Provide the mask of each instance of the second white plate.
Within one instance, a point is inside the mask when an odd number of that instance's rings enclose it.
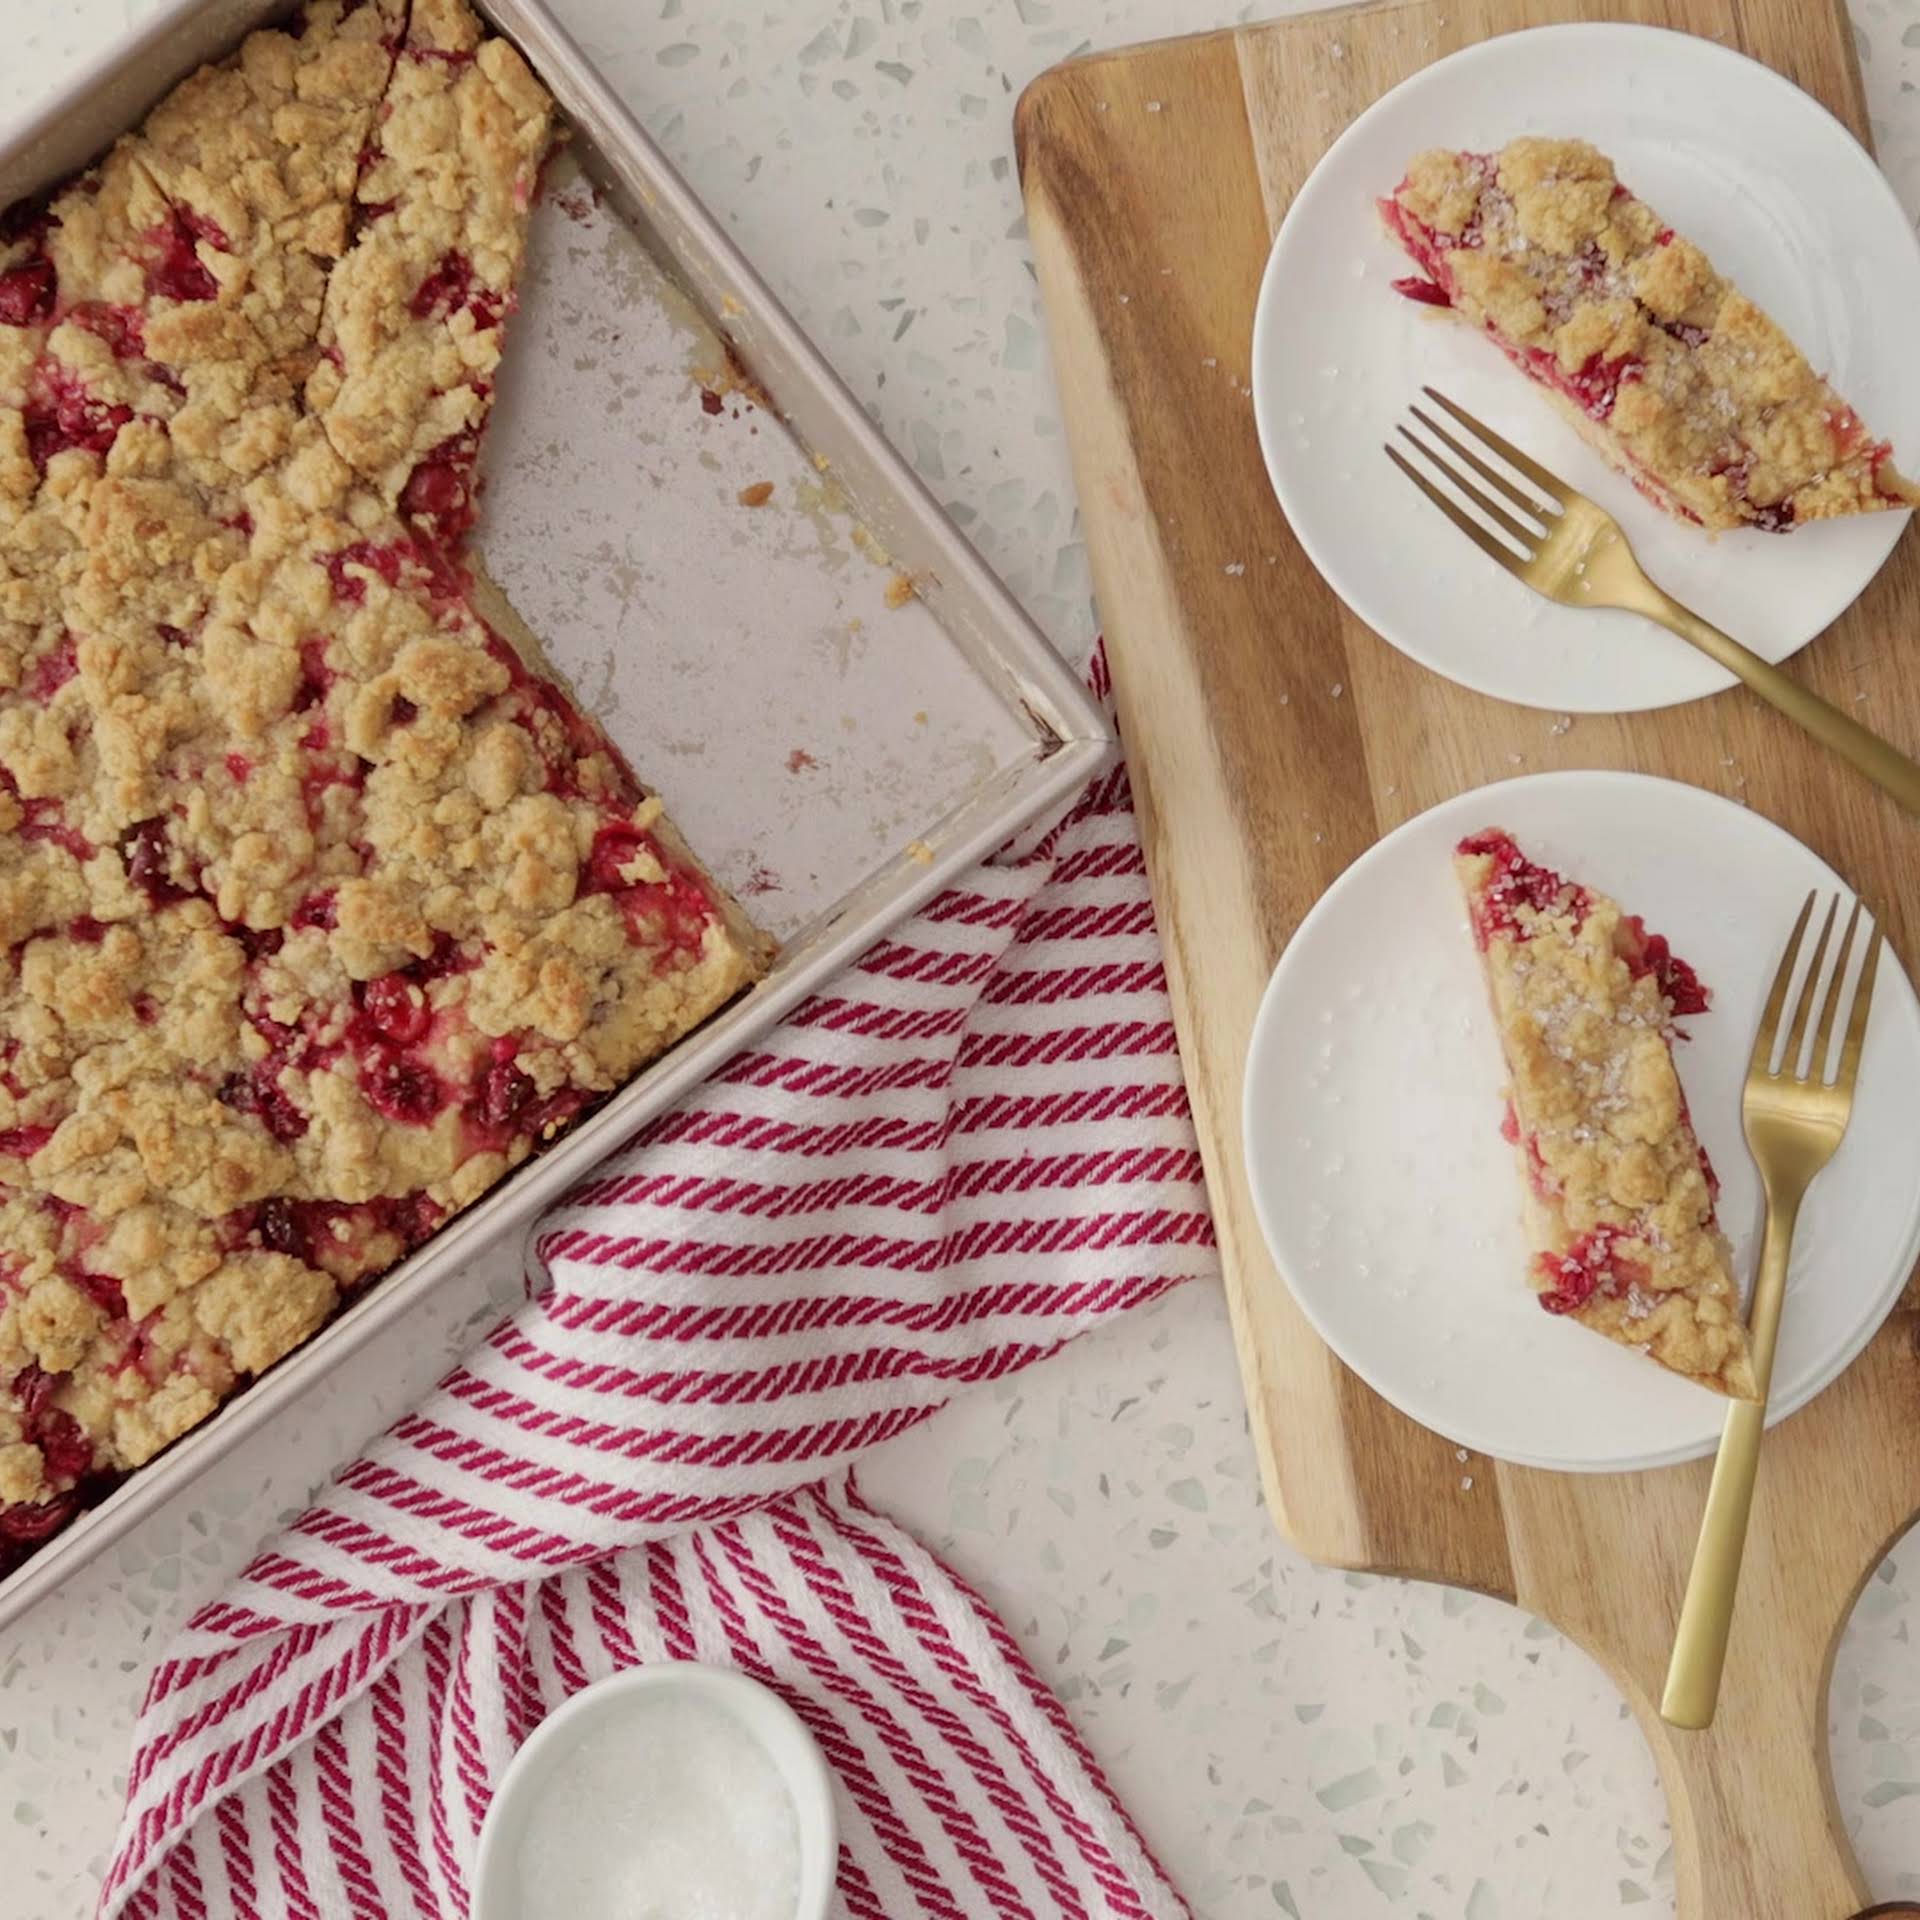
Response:
[[[1886,179],[1846,129],[1807,94],[1762,65],[1704,38],[1647,27],[1575,23],[1482,41],[1423,70],[1378,101],[1335,142],[1296,197],[1276,238],[1258,300],[1252,354],[1255,415],[1270,476],[1298,540],[1334,589],[1381,636],[1439,674],[1501,699],[1571,712],[1640,710],[1698,697],[1732,684],[1726,673],[1650,623],[1554,607],[1483,559],[1388,463],[1380,448],[1424,382],[1438,386],[1616,514],[1650,573],[1678,597],[1771,660],[1783,659],[1831,623],[1871,580],[1910,517],[1903,511],[1813,525],[1784,536],[1745,531],[1712,539],[1656,510],[1596,456],[1486,340],[1390,290],[1412,266],[1380,231],[1373,204],[1427,147],[1494,149],[1523,132],[1585,137],[1613,157],[1622,178],[1776,317],[1910,469],[1920,465],[1920,357],[1912,352],[1912,315],[1920,309],[1920,246]]]
[[[1612,895],[1669,938],[1714,993],[1711,1012],[1691,1020],[1679,1063],[1699,1133],[1724,1183],[1720,1211],[1744,1283],[1757,1255],[1762,1196],[1741,1133],[1738,1096],[1760,1011],[1786,935],[1809,888],[1841,885],[1826,863],[1778,827],[1732,802],[1684,785],[1631,774],[1577,771],[1519,778],[1455,798],[1408,822],[1353,863],[1302,923],[1276,969],[1256,1022],[1246,1076],[1245,1149],[1255,1205],[1276,1263],[1317,1330],[1341,1358],[1394,1405],[1463,1446],[1521,1464],[1596,1472],[1659,1466],[1708,1453],[1718,1442],[1726,1401],[1575,1324],[1543,1313],[1529,1287],[1511,1151],[1500,1136],[1502,1061],[1449,856],[1460,837],[1493,824],[1510,829],[1530,855]],[[1836,1377],[1880,1327],[1920,1254],[1920,1187],[1911,1152],[1920,1131],[1920,1004],[1890,951],[1881,968],[1851,1125],[1836,1160],[1814,1185],[1799,1224],[1770,1417],[1786,1418]]]

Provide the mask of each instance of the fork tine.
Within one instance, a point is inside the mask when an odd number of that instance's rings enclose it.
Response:
[[[1403,424],[1396,427],[1400,435],[1498,527],[1520,545],[1530,558],[1546,536],[1539,527],[1522,525]]]
[[[1882,932],[1877,922],[1863,960],[1834,1085],[1840,1092],[1850,1095],[1853,1089],[1861,1056],[1876,973],[1883,942]]]
[[[1808,1062],[1806,1078],[1824,1084],[1832,1034],[1846,979],[1852,945],[1862,912],[1861,901],[1856,896],[1835,961]],[[1809,980],[1817,975],[1817,959]]]
[[[1390,443],[1383,448],[1388,457],[1420,490],[1437,507],[1486,554],[1511,572],[1518,574],[1524,561],[1411,465]]]
[[[1432,386],[1424,386],[1423,391],[1480,441],[1554,500],[1564,507],[1573,496],[1570,489],[1553,474]]]
[[[1443,443],[1523,512],[1542,522],[1556,516],[1554,509],[1524,492],[1460,441],[1416,405],[1410,405],[1409,410],[1428,432]]]
[[[1780,1020],[1804,935],[1812,913],[1816,895],[1810,890],[1792,930],[1784,955],[1774,978],[1760,1023],[1749,1067],[1750,1073],[1769,1074],[1774,1043],[1778,1035]]]
[[[1808,1022],[1818,997],[1824,959],[1837,912],[1838,894],[1830,903],[1797,999],[1787,1039],[1781,1053],[1779,1073],[1787,1079],[1803,1079],[1799,1064]],[[1821,1072],[1813,1077],[1824,1078],[1824,1060],[1821,1060]],[[1838,987],[1840,973],[1836,970],[1834,992]],[[1844,969],[1844,950],[1840,960],[1840,968]]]

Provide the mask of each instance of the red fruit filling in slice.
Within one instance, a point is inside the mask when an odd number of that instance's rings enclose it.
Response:
[[[422,1192],[355,1203],[272,1197],[229,1217],[224,1224],[225,1236],[233,1246],[257,1245],[330,1273],[345,1286],[365,1280],[429,1238],[445,1215],[445,1208]]]
[[[501,1060],[487,1069],[470,1104],[470,1109],[480,1125],[490,1130],[502,1132],[510,1131],[518,1117],[535,1097],[535,1083],[509,1060]]]
[[[84,836],[64,820],[59,800],[50,798],[36,798],[23,803],[24,820],[15,830],[21,840],[54,844],[82,863],[92,858],[94,847]]]
[[[155,817],[140,822],[127,830],[121,841],[121,851],[128,878],[157,907],[194,897],[195,889],[180,884],[174,879],[175,857],[165,820]]]
[[[298,649],[301,666],[301,674],[290,703],[291,711],[304,712],[323,703],[329,690],[340,677],[326,662],[328,636],[316,634],[302,640]],[[358,599],[364,595],[364,583],[352,580],[351,585],[361,590],[350,596],[343,593],[340,597]]]
[[[1584,889],[1565,880],[1561,875],[1526,858],[1511,837],[1494,829],[1462,840],[1456,851],[1462,855],[1487,855],[1494,863],[1494,873],[1483,892],[1472,904],[1471,916],[1477,941],[1483,952],[1492,939],[1503,936],[1525,941],[1531,930],[1515,916],[1522,905],[1538,914],[1565,914],[1577,928],[1584,920],[1590,898]]]
[[[1651,974],[1675,1016],[1694,1015],[1708,1011],[1711,997],[1694,968],[1674,954],[1665,936],[1648,932],[1640,915],[1624,917],[1615,945],[1636,975]]]
[[[30,699],[45,702],[78,673],[77,645],[73,635],[69,633],[51,650],[38,656],[29,664],[21,683],[21,691]]]
[[[306,1135],[309,1120],[278,1082],[289,1062],[284,1054],[276,1052],[247,1071],[232,1073],[221,1082],[217,1097],[234,1111],[255,1117],[275,1141],[287,1146]]]
[[[1509,340],[1489,321],[1483,330],[1510,360],[1536,382],[1561,394],[1589,418],[1603,423],[1610,417],[1620,386],[1643,375],[1644,363],[1638,356],[1591,354],[1570,373],[1554,352]],[[1392,198],[1378,202],[1384,220],[1423,270],[1422,275],[1399,278],[1391,282],[1396,292],[1417,303],[1451,309],[1459,305],[1457,281],[1447,257],[1450,251],[1473,250],[1480,245],[1480,235],[1473,229],[1463,236],[1443,237],[1421,222]]]
[[[1591,892],[1525,856],[1510,835],[1496,829],[1461,839],[1455,851],[1462,856],[1486,855],[1493,863],[1493,872],[1481,894],[1471,902],[1470,911],[1476,939],[1483,952],[1495,937],[1525,941],[1533,937],[1533,926],[1517,916],[1522,906],[1539,915],[1567,917],[1576,933],[1591,909]],[[1676,1017],[1707,1012],[1711,997],[1692,965],[1674,954],[1665,936],[1648,932],[1641,916],[1622,916],[1615,937],[1615,947],[1635,976],[1652,975]]]
[[[641,796],[622,763],[614,756],[598,726],[558,687],[530,670],[515,649],[489,629],[485,651],[508,671],[515,720],[528,732],[547,770],[547,790],[568,799],[590,798],[604,806],[625,813]],[[590,766],[596,778],[590,793],[583,784],[583,772]],[[612,890],[608,883],[597,890]]]
[[[289,918],[289,924],[295,931],[311,929],[330,932],[337,924],[336,897],[334,891],[330,889],[307,896],[298,903]]]
[[[31,1547],[64,1527],[82,1503],[82,1483],[95,1473],[95,1458],[91,1442],[75,1417],[52,1402],[67,1376],[47,1373],[31,1362],[8,1382],[25,1440],[40,1449],[44,1476],[55,1491],[38,1502],[0,1505],[0,1576],[12,1569]]]
[[[400,507],[409,518],[423,525],[435,541],[451,543],[463,537],[472,523],[475,493],[473,471],[478,442],[472,430],[466,430],[439,444],[414,469],[401,492]]]
[[[116,1277],[75,1266],[63,1267],[65,1278],[97,1304],[110,1320],[124,1320],[127,1316],[127,1306],[121,1282]]]
[[[217,298],[219,283],[198,255],[197,244],[203,242],[220,252],[231,251],[227,237],[215,222],[189,209],[175,206],[168,217],[147,235],[146,281],[152,294],[183,302],[205,302]]]
[[[0,325],[27,327],[46,321],[52,314],[56,299],[57,275],[52,261],[43,255],[0,273]]]
[[[403,973],[392,973],[366,983],[360,991],[360,1017],[371,1041],[405,1047],[424,1039],[433,1021],[423,986]]]
[[[394,545],[377,546],[363,541],[327,555],[324,563],[336,601],[360,605],[366,598],[366,581],[349,568],[358,568],[376,574],[391,586],[398,585],[404,557]]]
[[[41,1449],[48,1479],[70,1483],[84,1476],[92,1466],[93,1450],[85,1432],[71,1414],[51,1403],[60,1380],[30,1363],[23,1376],[15,1376],[14,1387],[25,1413],[29,1440]]]
[[[582,895],[605,893],[615,897],[627,919],[630,937],[639,945],[661,949],[660,965],[688,965],[699,956],[708,926],[715,920],[715,908],[702,886],[688,874],[668,864],[653,837],[626,822],[611,822],[598,831],[580,878],[579,891]],[[642,857],[664,869],[664,880],[626,880],[624,872]]]
[[[73,308],[65,315],[67,321],[80,327],[106,342],[117,359],[135,359],[144,355],[144,322],[139,311],[127,305],[88,301]]]
[[[121,428],[133,418],[131,407],[96,400],[63,362],[45,358],[34,372],[23,412],[28,453],[37,471],[44,475],[49,461],[58,453],[75,449],[103,455],[110,449]]]
[[[78,1491],[71,1491],[41,1502],[17,1504],[0,1507],[0,1575],[10,1571],[26,1557],[23,1551],[61,1531],[80,1509],[81,1501]]]
[[[476,284],[472,262],[461,250],[450,250],[419,287],[408,306],[415,318],[448,317],[464,309],[471,314],[477,329],[486,330],[498,325],[505,306],[504,297]]]
[[[360,570],[377,576],[393,588],[405,584],[424,589],[434,606],[464,609],[468,583],[454,549],[414,540],[397,540],[379,543],[361,541],[323,556],[335,600],[352,606],[365,603],[368,583]]]
[[[1560,1183],[1546,1164],[1537,1136],[1524,1135],[1525,1164],[1529,1186],[1537,1198],[1550,1202],[1560,1197]],[[1510,1099],[1505,1102],[1500,1127],[1501,1138],[1511,1146],[1522,1146],[1523,1136],[1514,1102]]]
[[[1588,1304],[1597,1292],[1610,1297],[1621,1297],[1632,1287],[1646,1284],[1651,1276],[1646,1264],[1625,1256],[1619,1249],[1626,1235],[1612,1226],[1600,1225],[1580,1237],[1563,1255],[1538,1254],[1535,1266],[1543,1287],[1539,1302],[1546,1311],[1555,1315],[1571,1313]]]

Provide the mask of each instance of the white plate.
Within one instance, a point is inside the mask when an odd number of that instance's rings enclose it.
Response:
[[[1619,772],[1562,772],[1515,779],[1450,800],[1405,824],[1356,861],[1315,906],[1280,959],[1255,1024],[1245,1084],[1245,1149],[1255,1206],[1275,1262],[1320,1335],[1363,1379],[1410,1416],[1472,1450],[1523,1464],[1582,1471],[1618,1471],[1669,1464],[1713,1450],[1727,1402],[1573,1322],[1544,1314],[1529,1287],[1511,1151],[1499,1135],[1503,1067],[1449,855],[1459,838],[1492,824],[1508,828],[1531,856],[1619,899],[1695,965],[1714,997],[1678,1058],[1694,1120],[1724,1185],[1720,1211],[1744,1282],[1757,1257],[1762,1199],[1739,1124],[1739,1086],[1777,956],[1808,888],[1842,885],[1828,865],[1779,828],[1732,802],[1685,785]],[[1770,1417],[1789,1416],[1838,1375],[1878,1330],[1920,1253],[1920,1185],[1912,1155],[1920,1130],[1920,1004],[1890,950],[1879,975],[1851,1126],[1835,1161],[1814,1185],[1798,1229]]]
[[[1606,466],[1488,341],[1390,289],[1412,266],[1380,229],[1373,205],[1426,147],[1494,149],[1523,132],[1588,138],[1616,161],[1621,178],[1777,318],[1909,467],[1920,466],[1920,358],[1913,350],[1913,315],[1920,310],[1920,245],[1885,179],[1849,133],[1809,96],[1768,68],[1703,38],[1642,26],[1585,24],[1543,28],[1483,41],[1424,69],[1380,100],[1341,135],[1297,195],[1276,238],[1259,297],[1252,344],[1255,415],[1271,480],[1303,549],[1356,614],[1408,655],[1458,683],[1525,705],[1576,712],[1652,709],[1727,687],[1729,676],[1650,623],[1553,607],[1485,560],[1390,466],[1379,449],[1424,382],[1438,386],[1613,512],[1651,573],[1681,599],[1773,661],[1784,658],[1836,619],[1882,564],[1909,517],[1900,511],[1808,526],[1783,537],[1747,530],[1713,539],[1660,513]]]

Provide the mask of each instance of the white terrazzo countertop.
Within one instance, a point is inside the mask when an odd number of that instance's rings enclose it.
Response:
[[[1400,1912],[1410,1920],[1585,1920],[1626,1907],[1672,1911],[1666,1813],[1645,1743],[1601,1671],[1553,1630],[1492,1600],[1314,1568],[1279,1541],[1262,1507],[1221,1296],[1199,1285],[996,1387],[978,1390],[872,1459],[864,1484],[986,1592],[1068,1704],[1161,1856],[1205,1920],[1324,1920]],[[1025,81],[1071,52],[1229,24],[1256,11],[1228,0],[556,0],[556,8],[1063,651],[1082,658],[1093,634],[1087,572],[1014,177],[1009,110]],[[339,1460],[418,1395],[517,1289],[505,1263],[419,1309],[388,1348],[309,1397],[270,1439],[223,1463],[0,1640],[0,1850],[8,1920],[75,1920],[88,1910],[120,1802],[127,1732],[146,1666],[170,1633]],[[1870,1579],[1841,1655],[1830,1705],[1840,1805],[1878,1898],[1920,1897],[1920,1552],[1909,1544]],[[147,11],[147,0],[0,0],[0,131],[67,71]],[[1855,0],[1853,12],[1880,152],[1910,212],[1920,203],[1920,0]]]

